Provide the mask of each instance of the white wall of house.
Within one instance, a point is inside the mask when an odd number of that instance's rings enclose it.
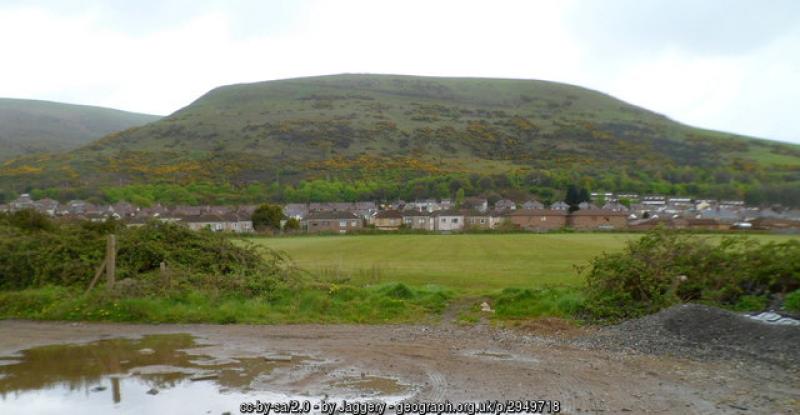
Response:
[[[437,231],[443,232],[458,231],[463,230],[464,226],[464,215],[440,215],[435,217],[435,227]]]

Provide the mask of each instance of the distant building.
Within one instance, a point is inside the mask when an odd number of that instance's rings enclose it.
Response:
[[[543,209],[545,208],[544,204],[538,201],[538,200],[533,199],[527,201],[523,203],[521,207],[522,209],[531,210]]]
[[[666,197],[661,195],[649,195],[643,197],[640,203],[647,206],[664,206],[667,204]]]
[[[563,201],[559,201],[554,203],[550,206],[551,211],[552,210],[566,211],[569,209],[569,205]]]
[[[403,214],[395,210],[385,210],[376,213],[373,217],[373,223],[376,229],[380,230],[393,231],[398,230],[403,224]]]
[[[419,211],[412,210],[403,212],[403,222],[405,226],[410,229],[430,231],[435,231],[435,219],[433,215],[425,210]]]
[[[494,208],[495,212],[504,212],[516,210],[516,203],[509,199],[500,199],[494,204]]]
[[[435,230],[441,232],[446,232],[460,231],[464,229],[464,216],[462,212],[454,210],[441,210],[433,213]]]
[[[507,221],[513,225],[521,229],[533,231],[545,231],[559,229],[566,227],[567,223],[567,214],[566,210],[547,209],[519,209],[506,215]]]
[[[346,233],[355,231],[363,228],[362,220],[356,215],[351,212],[335,211],[328,211],[324,212],[313,212],[308,214],[301,222],[302,226],[309,233],[320,233],[324,232],[341,233]]]
[[[474,230],[485,230],[493,228],[492,216],[487,212],[483,212],[476,210],[465,210],[461,212],[464,216],[464,228]]]
[[[471,210],[475,210],[481,212],[488,212],[488,203],[487,199],[478,197],[469,197],[465,198],[460,208]]]
[[[34,201],[32,199],[29,194],[23,194],[9,204],[9,206],[11,211],[18,211],[28,209],[34,209],[35,207]]]
[[[627,227],[627,220],[628,214],[624,212],[598,209],[589,209],[585,210],[580,210],[573,212],[567,217],[567,225],[577,230],[602,230],[623,229]]]

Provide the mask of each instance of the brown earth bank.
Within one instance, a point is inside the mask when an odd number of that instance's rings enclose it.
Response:
[[[446,323],[434,325],[287,325],[271,326],[231,325],[165,325],[0,321],[0,356],[12,356],[31,347],[65,343],[82,344],[115,337],[135,338],[155,334],[184,333],[194,336],[199,345],[188,352],[220,359],[277,355],[306,356],[313,362],[297,370],[274,376],[263,387],[293,395],[312,396],[327,395],[326,385],[336,384],[336,378],[395,379],[410,391],[407,399],[433,401],[449,400],[460,401],[523,399],[560,400],[563,413],[776,414],[800,413],[800,370],[783,352],[764,360],[756,353],[740,353],[729,350],[716,353],[694,353],[691,346],[708,340],[664,332],[658,335],[682,337],[683,341],[669,340],[653,347],[652,330],[640,326],[645,323],[668,326],[676,321],[668,315],[659,321],[652,316],[611,328],[570,328],[552,331],[553,323],[520,325],[519,329],[502,329],[485,325],[461,326]],[[793,341],[800,327],[781,328],[784,338]],[[767,329],[757,335],[765,338],[771,334]]]

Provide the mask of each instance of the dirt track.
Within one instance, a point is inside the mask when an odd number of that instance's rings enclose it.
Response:
[[[393,377],[408,385],[414,400],[552,399],[562,401],[563,413],[603,412],[715,414],[726,413],[800,413],[800,378],[790,370],[740,361],[702,362],[676,358],[588,349],[570,345],[558,338],[494,329],[484,326],[464,328],[449,325],[429,326],[326,326],[310,325],[278,326],[154,325],[47,323],[3,320],[0,324],[0,354],[8,355],[29,347],[57,343],[81,343],[111,337],[172,333],[189,333],[208,346],[196,349],[196,353],[220,358],[285,353],[311,357],[318,362],[301,373],[291,372],[272,381],[270,388],[296,394],[322,394],[331,377],[347,374]]]

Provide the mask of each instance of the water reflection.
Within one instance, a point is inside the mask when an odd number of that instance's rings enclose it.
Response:
[[[369,396],[396,399],[409,390],[394,379],[371,376],[349,377],[323,380],[326,373],[320,362],[305,356],[273,355],[219,359],[207,355],[189,354],[187,350],[201,346],[188,334],[147,335],[139,339],[106,339],[83,345],[60,345],[37,347],[23,351],[17,356],[0,357],[0,413],[18,414],[63,413],[102,414],[111,412],[137,414],[148,413],[239,413],[239,403],[258,399],[262,401],[284,401],[326,395],[330,392],[344,398]],[[273,390],[276,383],[287,380],[304,385],[298,394],[304,398]],[[319,382],[308,381],[308,376],[317,377]]]
[[[289,367],[301,364],[307,358],[292,356],[279,360],[259,358],[213,359],[209,356],[189,354],[185,350],[198,346],[192,336],[187,334],[147,335],[139,339],[107,339],[83,345],[54,345],[28,349],[15,356],[3,357],[0,366],[0,413],[37,413],[50,411],[68,402],[79,403],[80,413],[92,413],[92,409],[103,400],[117,408],[139,408],[148,403],[147,399],[159,395],[192,395],[190,406],[199,404],[204,411],[225,402],[237,408],[245,393],[253,390],[250,386],[254,379],[268,374],[279,367]],[[219,388],[230,393],[221,397]],[[198,391],[204,391],[204,396],[198,396]]]

